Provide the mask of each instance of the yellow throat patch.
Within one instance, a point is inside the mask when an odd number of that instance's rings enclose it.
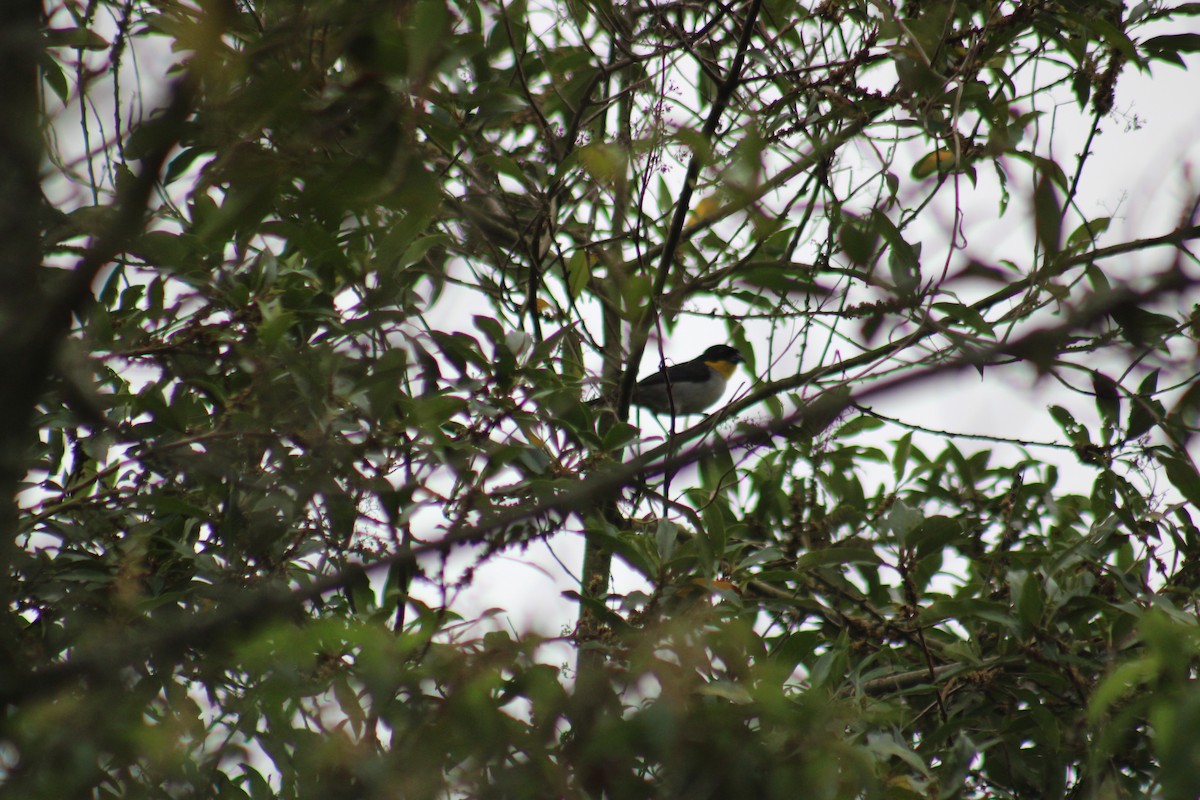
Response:
[[[736,369],[736,364],[729,361],[719,360],[721,361],[705,361],[704,363],[722,376],[725,380],[729,380],[732,376]]]

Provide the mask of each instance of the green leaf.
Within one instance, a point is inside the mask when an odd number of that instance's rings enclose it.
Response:
[[[169,161],[163,180],[164,184],[169,184],[183,175],[187,170],[200,156],[213,153],[210,147],[188,147]]]
[[[863,414],[856,417],[840,427],[834,434],[834,439],[840,439],[849,438],[862,433],[883,428],[885,424],[875,416]]]
[[[473,316],[473,324],[480,332],[484,334],[493,345],[501,345],[505,340],[505,333],[503,328],[497,320],[488,316],[477,314]]]
[[[1085,251],[1094,244],[1103,233],[1108,230],[1111,222],[1111,217],[1101,217],[1083,223],[1070,234],[1067,239],[1067,248],[1072,251]]]
[[[676,524],[665,519],[659,519],[656,531],[656,545],[659,559],[661,563],[669,562],[674,556],[679,529]]]
[[[803,553],[795,560],[794,567],[797,572],[802,572],[824,566],[835,565],[857,564],[875,566],[881,563],[879,556],[872,549],[851,547],[836,547],[822,550]]]
[[[1091,440],[1086,427],[1077,422],[1073,416],[1064,408],[1054,405],[1049,410],[1052,417],[1075,446],[1091,446]]]
[[[1013,597],[1018,618],[1026,631],[1033,631],[1040,628],[1043,613],[1045,606],[1045,598],[1041,579],[1036,573],[1032,574],[1018,571],[1014,571],[1009,575],[1010,587]]]
[[[1166,412],[1160,401],[1155,398],[1160,370],[1155,369],[1144,378],[1131,402],[1126,429],[1126,436],[1131,439],[1136,439],[1148,432],[1153,426],[1165,418]]]
[[[1114,310],[1110,315],[1119,327],[1122,335],[1128,342],[1139,347],[1166,348],[1166,338],[1175,332],[1179,326],[1177,320],[1169,316],[1148,311],[1136,305],[1126,304]]]
[[[404,182],[396,188],[395,193],[389,200],[395,206],[403,210],[403,216],[391,224],[381,249],[383,264],[392,258],[398,258],[420,234],[426,230],[442,204],[443,190],[439,183],[424,166],[416,165],[413,169],[407,170]]]
[[[418,80],[434,66],[436,61],[444,51],[447,43],[450,24],[450,15],[445,3],[439,2],[417,2],[410,11],[410,24],[407,40],[409,54],[408,71],[410,77]]]
[[[887,515],[887,525],[896,538],[906,545],[912,544],[909,534],[918,528],[926,519],[920,509],[910,507],[902,500],[897,499],[893,504]]]
[[[69,100],[70,92],[69,84],[64,70],[49,54],[44,52],[39,65],[42,78],[55,94],[59,101],[65,103]]]
[[[1183,53],[1191,53],[1200,52],[1200,34],[1192,33],[1158,35],[1141,43],[1141,49],[1149,58],[1163,60],[1186,68],[1186,63],[1178,54]]]
[[[1194,506],[1200,507],[1200,478],[1193,464],[1188,460],[1162,449],[1156,449],[1154,453],[1158,461],[1164,466],[1168,479],[1186,500]]]
[[[622,310],[622,318],[628,321],[634,321],[640,319],[649,303],[652,284],[652,278],[646,274],[635,274],[627,277],[621,287],[623,303]]]
[[[855,264],[861,266],[867,266],[875,256],[878,247],[879,231],[876,226],[867,226],[860,220],[847,216],[838,229],[839,242],[847,257]]]
[[[963,524],[960,520],[942,515],[936,515],[924,519],[908,533],[905,543],[917,549],[918,555],[924,555],[936,551],[940,551],[957,540],[963,534]]]
[[[105,50],[110,47],[110,43],[96,31],[82,28],[62,28],[58,29],[49,29],[44,32],[46,47],[66,47],[87,50]]]
[[[432,331],[428,334],[435,342],[441,351],[460,373],[464,375],[468,373],[468,365],[472,364],[478,367],[487,368],[491,362],[482,352],[478,342],[475,338],[461,332],[447,333],[440,331]]]
[[[933,308],[942,312],[955,321],[966,325],[978,333],[990,339],[995,339],[995,330],[978,311],[970,306],[958,303],[940,302],[933,304]]]
[[[900,439],[896,441],[892,462],[894,476],[898,481],[905,473],[911,446],[912,432],[910,431],[902,435]]]
[[[1180,696],[1175,692],[1151,695],[1153,704],[1149,720],[1155,732],[1155,751],[1161,765],[1162,785],[1162,797],[1168,800],[1189,800],[1200,795],[1200,775],[1195,768],[1196,756],[1194,731],[1200,726],[1200,693],[1193,688]]]
[[[1127,661],[1119,665],[1106,676],[1093,691],[1088,702],[1087,717],[1090,725],[1099,725],[1112,707],[1131,693],[1143,691],[1142,687],[1154,680],[1158,673],[1159,666],[1155,658],[1149,657]]]
[[[1070,183],[1065,173],[1059,164],[1055,161],[1032,152],[1016,150],[1010,154],[1029,163],[1038,171],[1040,181],[1047,178],[1055,188],[1064,193],[1070,191]],[[1052,201],[1056,207],[1058,202],[1056,196],[1052,195],[1045,200]],[[1041,189],[1035,187],[1035,213],[1038,193]]]
[[[617,422],[604,429],[601,444],[603,450],[609,452],[615,452],[633,442],[640,436],[641,432],[637,425]]]
[[[438,247],[443,247],[453,244],[453,240],[449,237],[441,234],[420,236],[407,247],[397,261],[396,268],[405,269],[421,262],[430,251]]]
[[[808,273],[799,273],[800,265],[786,263],[764,264],[760,263],[747,266],[738,272],[737,279],[746,284],[767,289],[780,295],[813,293],[823,295],[830,294],[827,290],[817,284]]]
[[[891,275],[897,290],[903,294],[913,293],[919,288],[921,279],[920,262],[921,243],[911,244],[904,239],[901,232],[887,215],[877,210],[872,215],[872,224],[888,244],[888,258]]]
[[[1057,254],[1062,248],[1061,232],[1062,210],[1056,189],[1056,182],[1044,171],[1039,177],[1034,193],[1034,203],[1035,225],[1038,241],[1049,256]]]
[[[1093,390],[1097,408],[1101,418],[1106,425],[1115,427],[1119,424],[1120,410],[1120,396],[1119,385],[1109,377],[1100,371],[1092,371],[1092,378]]]
[[[590,257],[583,249],[574,252],[567,260],[566,264],[568,293],[572,301],[577,301],[587,287],[592,275]]]
[[[577,157],[580,163],[589,174],[603,185],[615,185],[625,179],[628,168],[628,154],[626,150],[617,146],[604,143],[593,143],[579,149]]]

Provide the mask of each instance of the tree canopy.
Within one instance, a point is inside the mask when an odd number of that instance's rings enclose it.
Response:
[[[1190,69],[1200,3],[1051,0],[743,0],[733,3],[584,0],[98,0],[52,3],[0,3],[0,295],[2,564],[0,786],[13,797],[566,798],[1193,798],[1198,796],[1200,475],[1189,451],[1198,413],[1196,292],[1200,202],[1188,164],[1162,164],[1185,190],[1168,216],[1130,226],[1117,209],[1095,214],[1109,162],[1094,153],[1132,124],[1121,81]],[[724,342],[748,360],[709,416],[654,415],[631,406],[637,378]],[[569,551],[542,606],[576,609],[561,631],[505,620],[503,604],[531,588],[505,562],[543,559]],[[1055,397],[971,432],[959,424],[972,390]],[[458,602],[485,573],[497,613]],[[938,410],[921,418],[903,398]]]

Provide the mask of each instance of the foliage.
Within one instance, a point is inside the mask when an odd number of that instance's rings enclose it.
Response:
[[[965,1],[669,3],[383,0],[25,3],[1,12],[12,85],[0,91],[7,127],[1,205],[13,211],[0,257],[4,432],[0,447],[6,523],[0,783],[13,797],[681,797],[948,798],[1196,796],[1200,561],[1200,476],[1187,448],[1194,428],[1196,319],[1183,308],[1194,278],[1195,207],[1176,228],[1123,239],[1079,202],[1094,137],[1114,120],[1120,75],[1185,68],[1200,39],[1180,30],[1200,4]],[[586,540],[577,626],[556,637],[486,625],[453,601],[479,570],[543,540]],[[879,401],[965,375],[996,383],[1057,379],[1069,397],[1047,411],[1062,436],[1033,442],[1022,419],[1001,419],[985,443],[876,412]],[[629,416],[637,373],[724,340],[745,353],[753,386],[702,422]],[[1085,125],[1074,165],[1054,160],[1065,151],[1067,109]],[[1009,221],[1008,238],[976,245],[975,225]],[[613,556],[642,582],[614,581]]]

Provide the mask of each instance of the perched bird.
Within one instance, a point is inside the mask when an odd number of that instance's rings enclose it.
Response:
[[[746,361],[739,351],[727,345],[713,345],[696,359],[667,367],[639,381],[635,388],[633,402],[657,413],[681,415],[699,413],[707,409],[720,399],[738,364]]]

